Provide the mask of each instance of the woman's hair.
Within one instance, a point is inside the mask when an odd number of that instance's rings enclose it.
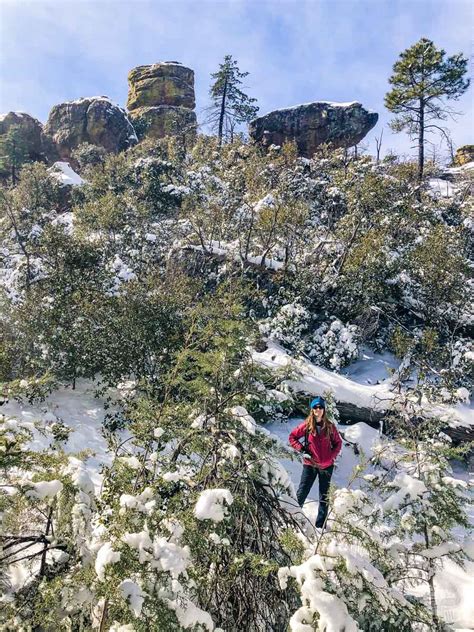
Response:
[[[322,430],[329,438],[331,435],[331,430],[333,426],[332,422],[328,418],[325,408],[322,418]],[[314,411],[311,409],[310,413],[306,419],[306,426],[310,433],[315,433],[316,419]]]

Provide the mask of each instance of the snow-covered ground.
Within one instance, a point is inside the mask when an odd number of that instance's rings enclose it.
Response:
[[[393,354],[387,351],[382,353],[376,353],[365,347],[361,347],[359,354],[359,358],[341,371],[341,374],[347,377],[358,384],[364,384],[375,385],[389,379],[390,375],[390,371],[398,370],[400,362]]]
[[[53,435],[45,436],[34,430],[33,423],[37,421],[43,422],[46,427],[51,427],[59,420],[73,430],[63,445],[65,452],[74,454],[84,450],[89,450],[92,455],[86,462],[86,467],[97,490],[101,485],[100,466],[104,463],[112,463],[112,456],[107,450],[107,443],[102,432],[103,424],[106,413],[103,400],[94,396],[95,384],[86,380],[78,380],[75,390],[69,387],[62,387],[50,395],[41,403],[32,405],[28,403],[11,400],[0,407],[0,414],[28,423],[33,431],[33,439],[29,446],[33,449],[40,451],[47,447],[53,440]]]

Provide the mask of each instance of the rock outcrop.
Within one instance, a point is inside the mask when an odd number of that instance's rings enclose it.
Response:
[[[168,135],[184,134],[191,139],[195,137],[197,124],[195,111],[194,71],[177,62],[162,62],[150,65],[137,67],[131,70],[128,76],[129,88],[127,107],[131,118],[144,135],[151,138],[162,138]]]
[[[42,123],[38,120],[27,113],[12,111],[0,116],[0,136],[6,135],[12,127],[18,128],[21,140],[28,154],[28,158],[33,161],[45,161],[49,162],[56,159],[57,153],[52,140],[44,134]]]
[[[457,167],[474,161],[474,145],[465,145],[458,148],[455,155],[454,159],[454,163]]]
[[[283,109],[277,110],[255,119],[249,123],[249,134],[254,141],[266,146],[273,144],[280,145],[285,141],[294,140],[297,145],[300,155],[308,157],[312,156],[319,145],[326,143],[335,148],[353,146],[360,142],[375,125],[378,119],[378,113],[367,111],[359,102],[345,103],[334,103],[322,101],[319,101]]]
[[[195,109],[194,76],[194,71],[176,62],[160,62],[155,64],[136,67],[131,70],[128,76],[129,88],[127,107],[129,111],[143,107],[151,107],[159,105],[179,106],[191,109]]]
[[[73,150],[85,142],[102,147],[108,151],[116,153],[133,145],[137,142],[136,133],[125,111],[113,103],[106,97],[92,97],[59,104],[52,108],[43,131],[52,138],[57,148],[60,158],[65,161],[69,161]]]

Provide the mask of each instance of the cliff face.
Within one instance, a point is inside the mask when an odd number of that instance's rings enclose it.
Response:
[[[320,101],[274,111],[255,119],[249,124],[249,133],[253,140],[266,146],[271,144],[280,145],[285,141],[294,140],[301,155],[311,157],[318,146],[324,143],[329,143],[333,148],[353,146],[360,142],[375,125],[378,119],[378,114],[367,110],[358,102],[346,103],[335,103]]]
[[[110,152],[117,152],[127,148],[138,141],[133,127],[125,111],[113,103],[106,97],[92,97],[59,104],[53,107],[44,129],[45,133],[52,138],[57,148],[61,160],[69,160],[72,152],[79,145],[85,142],[102,147]]]
[[[0,136],[7,134],[11,127],[17,128],[23,141],[30,160],[35,161],[44,161],[49,162],[57,159],[57,152],[52,139],[45,134],[43,126],[41,122],[27,113],[19,112],[10,112],[0,117]]]
[[[197,121],[195,112],[194,71],[176,62],[161,62],[152,65],[135,67],[128,75],[129,88],[127,106],[131,118],[143,131],[144,135],[153,138],[161,138],[167,135],[184,134],[192,141],[196,135]]]

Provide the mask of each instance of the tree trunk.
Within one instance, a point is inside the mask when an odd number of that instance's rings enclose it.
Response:
[[[436,632],[437,631],[441,630],[440,623],[437,606],[434,582],[435,567],[432,559],[428,559],[429,573],[429,580],[428,580],[430,596],[430,606],[435,627]],[[424,530],[424,534],[425,546],[427,549],[431,547],[431,544],[426,523],[423,528]]]
[[[227,76],[224,84],[224,89],[222,97],[220,114],[219,119],[219,126],[218,133],[219,143],[219,147],[222,145],[223,128],[225,113],[226,104],[227,86]]]
[[[12,147],[12,159],[11,170],[12,186],[15,186],[17,182],[16,171],[16,145],[15,140],[13,140]]]
[[[41,560],[40,567],[39,576],[42,577],[45,575],[46,567],[46,558],[48,547],[48,542],[46,539],[44,546],[41,556]],[[45,532],[45,537],[47,538],[49,536],[52,525],[53,507],[51,506],[48,514]]]
[[[424,135],[425,131],[424,120],[424,106],[425,108],[424,100],[420,97],[420,105],[419,103],[420,111],[419,125],[418,146],[418,179],[420,183],[423,179],[424,167]]]

